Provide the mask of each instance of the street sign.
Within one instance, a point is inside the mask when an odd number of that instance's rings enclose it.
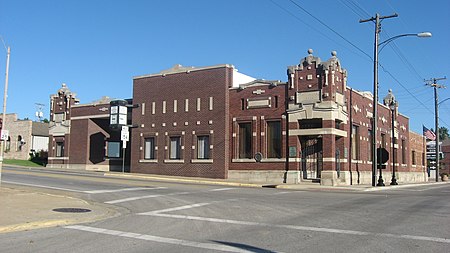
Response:
[[[114,130],[120,130],[122,125],[127,125],[127,121],[128,103],[126,100],[114,100],[110,102],[110,128]]]
[[[377,160],[379,164],[383,164],[386,163],[389,159],[389,155],[388,151],[384,148],[377,148]]]
[[[121,135],[121,140],[127,142],[125,141],[129,141],[129,127],[127,126],[122,126]]]
[[[0,139],[3,140],[8,140],[9,134],[9,130],[3,130],[2,128],[1,133],[1,137]]]

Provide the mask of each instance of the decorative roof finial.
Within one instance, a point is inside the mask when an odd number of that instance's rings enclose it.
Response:
[[[332,56],[335,57],[337,56],[337,53],[334,49],[331,53]]]
[[[311,55],[313,54],[313,49],[308,49],[308,54]]]

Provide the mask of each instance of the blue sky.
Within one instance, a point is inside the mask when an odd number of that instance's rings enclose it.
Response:
[[[49,96],[56,93],[63,82],[78,95],[81,103],[88,103],[105,96],[116,98],[130,98],[132,94],[132,76],[155,73],[178,64],[189,66],[204,66],[227,63],[232,64],[241,72],[257,78],[286,81],[286,66],[298,64],[309,48],[323,60],[328,60],[331,50],[336,50],[343,66],[349,72],[348,85],[357,90],[372,91],[374,23],[358,23],[378,13],[382,15],[399,14],[399,18],[387,19],[382,22],[381,40],[400,34],[427,31],[434,33],[432,38],[403,37],[390,44],[380,53],[380,62],[387,72],[380,68],[379,75],[380,82],[379,95],[382,99],[391,88],[400,103],[399,111],[410,117],[411,130],[421,133],[423,124],[434,129],[434,108],[433,89],[424,85],[423,79],[446,76],[450,77],[450,28],[450,0],[397,0],[360,1],[354,0],[246,0],[215,1],[211,0],[157,0],[153,1],[135,0],[37,0],[0,0],[0,34],[11,49],[10,73],[7,109],[8,113],[18,113],[19,118],[35,119],[36,103],[45,104],[44,116],[48,118],[49,110]],[[450,128],[450,99],[440,105],[440,125]],[[0,48],[0,69],[2,88],[4,81],[6,52]],[[450,98],[449,88],[439,90],[440,99]],[[449,86],[449,79],[440,83]],[[329,30],[318,19],[336,32]]]

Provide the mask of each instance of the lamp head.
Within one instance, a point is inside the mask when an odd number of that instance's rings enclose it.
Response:
[[[430,32],[420,32],[422,33],[418,33],[417,36],[418,37],[432,37],[432,33]]]

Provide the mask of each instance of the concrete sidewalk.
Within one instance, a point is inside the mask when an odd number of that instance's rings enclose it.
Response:
[[[350,191],[367,192],[380,191],[392,189],[416,187],[423,186],[445,184],[449,182],[429,182],[419,183],[401,184],[392,186],[388,183],[383,187],[374,187],[370,185],[353,185],[331,186],[323,186],[318,183],[307,182],[303,182],[299,184],[272,184],[254,183],[230,181],[226,179],[216,179],[202,178],[188,177],[170,176],[147,174],[130,173],[110,172],[106,172],[103,176],[110,177],[147,180],[173,182],[214,185],[232,186],[241,187],[260,187],[273,188],[297,190],[312,190],[335,191]]]
[[[73,173],[80,174],[101,175],[107,177],[130,179],[145,180],[164,182],[199,184],[216,185],[242,187],[260,187],[273,188],[297,190],[312,190],[335,191],[348,191],[367,192],[380,191],[392,189],[416,187],[430,185],[436,185],[450,183],[448,182],[436,182],[432,181],[428,182],[403,184],[399,181],[399,185],[393,186],[389,185],[389,182],[385,182],[386,186],[382,187],[374,187],[370,185],[351,185],[329,186],[323,186],[319,183],[307,182],[303,182],[299,184],[285,184],[281,183],[277,184],[232,181],[227,179],[217,179],[193,177],[171,176],[152,174],[147,174],[114,172],[92,171],[73,169],[51,168],[42,167],[36,168],[30,168],[18,166],[14,166],[6,165],[12,167],[33,170]]]
[[[14,232],[47,227],[62,226],[90,222],[111,217],[117,214],[115,210],[96,204],[87,202],[81,199],[65,196],[33,191],[26,189],[19,189],[9,188],[2,186],[0,189],[0,233]],[[68,208],[87,209],[91,211],[87,212],[81,212],[77,213],[71,212],[57,212],[53,210],[58,208]]]

